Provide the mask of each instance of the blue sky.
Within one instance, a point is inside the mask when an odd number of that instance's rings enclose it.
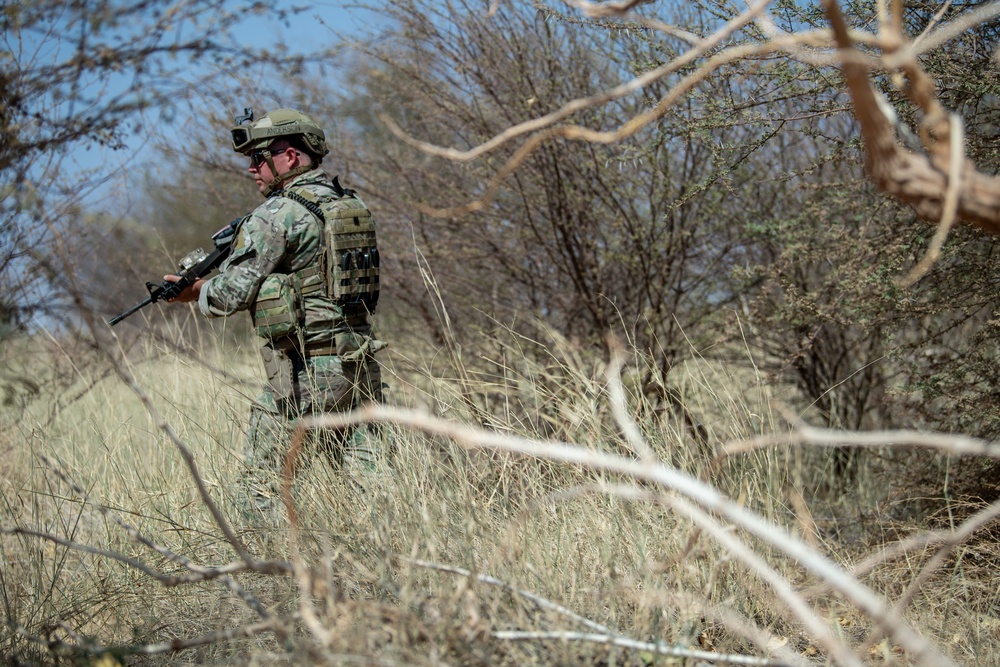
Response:
[[[184,141],[178,135],[191,121],[187,100],[180,100],[174,109],[157,108],[146,111],[137,118],[134,128],[125,133],[125,148],[115,149],[92,144],[76,146],[66,157],[63,167],[68,177],[81,177],[89,180],[90,185],[80,190],[79,195],[87,208],[120,214],[128,211],[134,203],[133,199],[137,194],[132,184],[136,175],[149,168],[154,168],[159,160],[155,145],[157,139],[177,137],[176,142]],[[338,0],[308,4],[308,8],[295,14],[292,10],[297,6],[285,0],[269,3],[270,11],[264,15],[248,15],[234,32],[234,38],[240,46],[266,49],[274,53],[281,44],[292,54],[308,54],[335,45],[334,31],[356,37],[366,34],[378,25],[378,15]],[[188,81],[196,81],[201,77],[215,73],[208,64],[202,72],[195,66],[185,73]],[[120,81],[105,81],[100,84],[106,86],[106,94],[114,94],[130,84],[124,78]],[[221,93],[231,99],[248,99],[235,80],[230,90]],[[223,108],[216,109],[231,122],[242,107]],[[281,9],[288,12],[284,21],[276,18]],[[218,131],[224,135],[230,128],[220,125]],[[268,109],[257,109],[258,117]]]

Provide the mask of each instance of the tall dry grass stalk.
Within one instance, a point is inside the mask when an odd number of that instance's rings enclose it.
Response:
[[[555,335],[538,342],[508,331],[484,343],[476,367],[448,368],[432,356],[389,358],[393,403],[330,419],[340,422],[380,421],[397,454],[359,488],[319,457],[289,487],[293,524],[259,525],[242,516],[234,503],[246,407],[260,380],[250,351],[221,351],[211,337],[200,341],[198,359],[155,343],[80,370],[78,398],[50,411],[58,396],[40,397],[22,412],[5,411],[0,516],[4,561],[0,576],[5,624],[0,651],[14,664],[111,653],[137,664],[166,664],[174,658],[213,664],[508,664],[729,662],[739,664],[870,664],[987,664],[996,647],[995,588],[979,539],[998,511],[988,507],[955,528],[923,532],[879,512],[888,484],[843,501],[824,472],[828,455],[813,443],[872,444],[857,434],[833,434],[787,425],[750,362],[737,369],[692,356],[669,382],[700,430],[643,391],[644,360],[630,351],[610,360],[594,359]],[[900,434],[875,442],[884,467],[889,447],[926,444]],[[862,516],[886,519],[877,529],[842,529]],[[903,543],[889,529],[911,533]],[[960,441],[940,439],[945,451]]]

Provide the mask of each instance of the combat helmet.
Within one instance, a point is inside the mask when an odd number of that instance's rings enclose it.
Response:
[[[253,150],[267,147],[272,142],[280,137],[300,135],[303,140],[305,149],[315,158],[321,158],[329,153],[325,140],[325,133],[311,117],[299,111],[291,109],[280,109],[273,111],[254,121],[252,109],[247,109],[245,115],[237,119],[237,122],[249,120],[249,125],[239,124],[231,130],[233,147],[236,152],[247,154]]]
[[[253,110],[248,108],[243,115],[236,119],[237,126],[231,129],[231,134],[234,150],[246,156],[258,151],[274,177],[263,191],[264,197],[269,197],[281,190],[284,184],[299,175],[315,168],[322,162],[322,157],[329,153],[325,140],[325,133],[308,115],[293,109],[278,109],[255,121],[253,117]],[[289,139],[295,138],[297,146],[309,154],[312,159],[311,164],[303,165],[282,174],[278,175],[269,147],[274,141],[282,138]],[[250,125],[243,125],[248,120]]]

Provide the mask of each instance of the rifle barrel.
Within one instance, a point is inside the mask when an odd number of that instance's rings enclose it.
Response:
[[[142,308],[154,301],[153,297],[151,296],[124,312],[114,317],[108,321],[109,325],[113,326]]]

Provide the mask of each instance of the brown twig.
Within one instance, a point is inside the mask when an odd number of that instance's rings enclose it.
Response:
[[[866,169],[880,189],[910,206],[923,219],[938,222],[949,220],[949,184],[958,191],[954,214],[955,218],[980,227],[992,233],[1000,233],[1000,179],[979,173],[972,162],[962,159],[956,164],[949,164],[950,156],[956,151],[955,138],[949,136],[953,124],[937,100],[933,83],[917,63],[914,50],[907,45],[901,33],[886,33],[879,37],[886,55],[883,60],[886,69],[903,71],[910,80],[905,92],[925,114],[921,133],[928,154],[912,153],[898,144],[891,124],[879,108],[868,74],[869,68],[855,47],[837,0],[823,0],[823,5],[829,19],[839,51],[841,66],[865,144]],[[937,32],[950,36],[955,28],[947,26]],[[933,38],[929,37],[922,46],[929,49]],[[988,14],[978,13],[979,21]],[[994,3],[989,11],[998,11]]]
[[[387,422],[450,438],[460,445],[472,449],[489,449],[528,457],[555,461],[620,475],[671,489],[709,511],[785,553],[806,570],[825,580],[863,612],[886,629],[892,639],[913,655],[918,664],[945,666],[954,663],[890,609],[884,599],[858,581],[840,566],[792,534],[733,502],[713,487],[681,471],[658,464],[650,464],[557,441],[543,441],[478,429],[462,424],[443,420],[424,413],[380,405],[369,405],[348,413],[331,414],[308,421],[311,428],[341,428],[365,422]]]
[[[160,430],[166,434],[181,456],[194,482],[200,497],[227,541],[241,559],[252,564],[254,560],[214,501],[205,484],[191,451],[174,430],[171,424],[161,416],[155,404],[130,373],[126,370],[117,356],[111,350],[106,350],[106,357],[115,369],[117,375],[132,391],[139,399]]]

